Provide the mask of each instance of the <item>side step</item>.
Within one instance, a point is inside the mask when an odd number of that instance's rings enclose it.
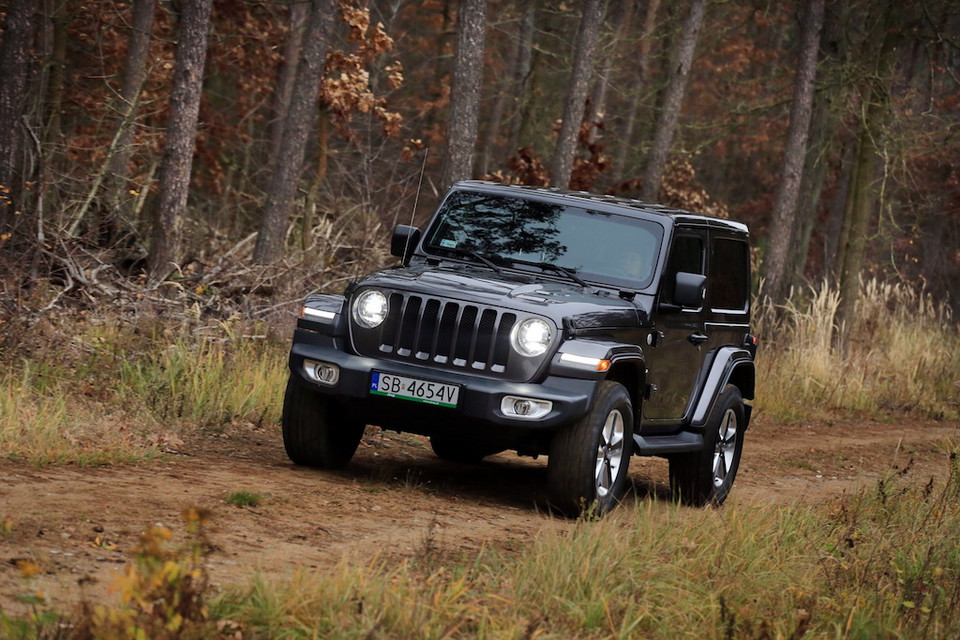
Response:
[[[686,431],[682,431],[677,434],[664,436],[643,436],[634,434],[635,449],[633,454],[643,456],[661,456],[671,454],[684,453],[700,451],[703,446],[703,438],[702,434]]]

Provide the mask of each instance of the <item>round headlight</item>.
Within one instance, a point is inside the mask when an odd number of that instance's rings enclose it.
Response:
[[[515,326],[511,335],[511,341],[515,350],[522,355],[530,357],[542,355],[549,347],[552,337],[551,327],[544,321],[538,318],[528,318]]]
[[[361,326],[365,328],[373,328],[381,324],[387,316],[388,308],[388,302],[384,294],[376,290],[366,290],[355,299],[353,307],[353,316],[355,321]]]

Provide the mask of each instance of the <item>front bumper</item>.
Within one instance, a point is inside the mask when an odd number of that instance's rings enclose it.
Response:
[[[291,372],[301,383],[320,393],[334,397],[343,410],[367,423],[401,431],[423,432],[430,429],[424,422],[447,421],[470,426],[482,423],[507,427],[511,430],[550,430],[570,423],[582,417],[589,409],[597,382],[593,380],[548,376],[540,383],[518,383],[350,354],[341,349],[337,339],[312,335],[305,341],[295,340],[288,359]],[[460,386],[459,404],[456,408],[427,405],[402,399],[381,397],[369,394],[371,374],[374,370]],[[508,395],[551,401],[551,411],[538,419],[524,419],[505,415],[501,410],[501,400]],[[327,385],[316,382],[305,373],[304,359],[333,364],[339,368],[339,376],[335,385]]]

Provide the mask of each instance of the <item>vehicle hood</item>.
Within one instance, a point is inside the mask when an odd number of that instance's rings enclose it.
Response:
[[[621,297],[617,288],[589,287],[536,274],[528,274],[505,270],[499,274],[489,269],[465,265],[450,267],[418,266],[387,269],[373,273],[356,283],[356,287],[375,287],[387,290],[402,291],[509,309],[550,317],[560,326],[565,320],[571,328],[581,329],[642,326],[648,322],[651,301],[649,296],[637,294],[631,299]]]

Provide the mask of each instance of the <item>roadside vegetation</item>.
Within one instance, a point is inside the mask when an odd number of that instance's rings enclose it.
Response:
[[[757,360],[758,379],[757,408],[772,421],[793,422],[851,413],[880,419],[905,413],[924,418],[957,420],[960,415],[960,332],[947,302],[904,284],[863,281],[852,326],[843,328],[835,325],[839,303],[839,291],[829,287],[812,288],[799,292],[781,307],[764,306],[755,314],[754,325],[760,339]]]
[[[186,509],[188,540],[176,541],[168,530],[146,531],[111,602],[84,603],[78,611],[50,612],[41,596],[30,595],[31,564],[18,567],[35,613],[23,618],[0,613],[0,638],[83,638],[468,637],[926,638],[960,635],[960,559],[955,542],[960,536],[960,442],[943,443],[944,480],[915,477],[906,469],[827,506],[765,507],[733,503],[721,510],[685,508],[654,498],[599,521],[582,520],[560,533],[543,535],[522,553],[490,548],[478,554],[444,555],[426,540],[422,554],[409,560],[381,557],[364,566],[343,565],[322,573],[305,570],[278,583],[253,574],[248,583],[214,591],[202,570],[205,525],[216,514]],[[91,465],[148,462],[183,444],[183,438],[214,434],[230,423],[245,422],[274,428],[278,426],[292,316],[272,323],[248,321],[232,312],[220,321],[204,320],[195,312],[159,314],[65,310],[3,319],[7,330],[0,344],[0,456],[19,463]],[[960,415],[960,335],[947,307],[902,285],[871,283],[863,284],[856,324],[839,344],[833,322],[837,296],[831,289],[804,291],[784,307],[758,309],[758,418],[781,422],[841,418],[957,420]],[[237,492],[225,502],[252,506],[251,497]]]
[[[185,509],[187,539],[178,541],[162,526],[145,532],[118,584],[116,602],[83,603],[68,624],[37,601],[33,616],[13,619],[0,612],[0,635],[7,638],[354,638],[825,638],[945,638],[960,635],[960,559],[955,542],[960,534],[960,466],[955,442],[943,450],[942,463],[949,467],[945,482],[912,477],[907,467],[856,493],[821,506],[755,506],[731,502],[723,509],[690,509],[652,498],[598,521],[583,519],[561,532],[543,534],[521,553],[491,548],[467,554],[443,554],[427,539],[414,559],[379,557],[364,565],[341,564],[327,571],[305,570],[273,582],[254,573],[248,583],[213,591],[201,563],[208,544],[205,532],[214,515],[201,509]],[[35,568],[25,565],[20,568],[27,587]]]
[[[155,316],[65,310],[33,321],[5,319],[5,344],[0,344],[0,455],[34,464],[69,463],[84,465],[148,459],[186,433],[216,429],[235,421],[264,425],[278,425],[286,373],[286,352],[293,325],[292,313],[271,325],[243,320],[234,312],[226,320],[203,322],[188,310],[167,321]],[[845,343],[838,345],[833,321],[839,296],[830,288],[805,291],[779,310],[766,306],[756,313],[756,331],[760,337],[756,415],[778,423],[854,415],[883,419],[906,414],[920,419],[953,420],[960,418],[960,333],[947,305],[901,284],[864,283],[855,322]]]

